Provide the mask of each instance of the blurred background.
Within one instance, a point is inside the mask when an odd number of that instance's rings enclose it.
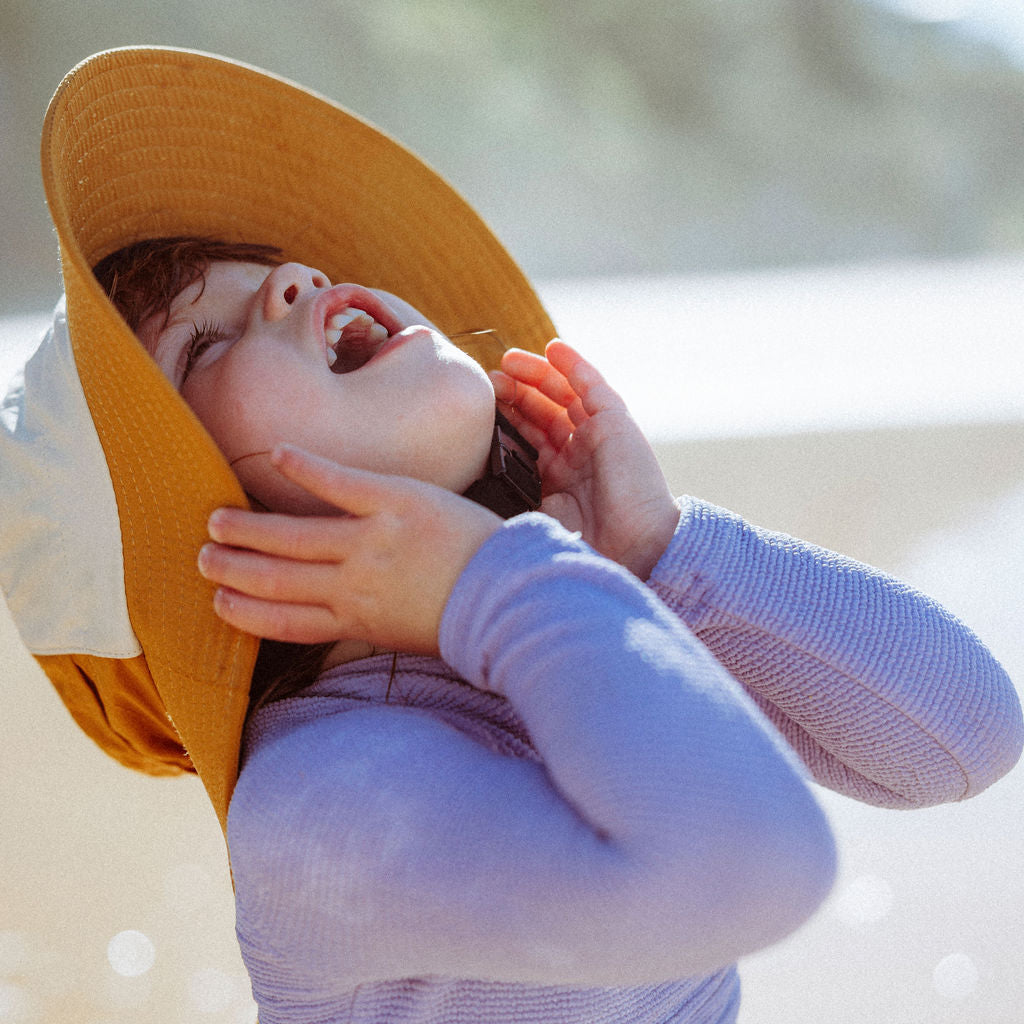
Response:
[[[1014,250],[1024,244],[1024,176],[1019,159],[1024,133],[1024,86],[1018,53],[993,42],[993,11],[1003,10],[1004,28],[1017,28],[1024,53],[1024,15],[1015,1],[907,0],[898,5],[852,0],[659,0],[638,5],[615,0],[568,3],[495,0],[300,0],[286,4],[247,0],[221,5],[195,0],[164,4],[4,0],[0,24],[0,138],[2,142],[2,222],[18,253],[0,269],[3,309],[18,312],[50,299],[55,290],[52,242],[37,172],[39,128],[48,98],[65,71],[94,50],[148,42],[202,48],[266,67],[336,98],[405,141],[447,175],[479,208],[532,276],[689,272],[826,261],[943,256]],[[973,21],[941,20],[974,11]]]
[[[1019,365],[1024,243],[1024,6],[1017,0],[685,0],[646,3],[467,0],[320,0],[145,3],[0,0],[0,221],[6,258],[0,264],[0,389],[30,349],[60,291],[55,245],[38,178],[39,130],[48,99],[65,71],[95,50],[138,42],[186,46],[226,54],[302,82],[351,107],[419,151],[476,205],[534,280],[563,335],[597,360],[653,438],[673,488],[731,507],[756,523],[804,537],[894,572],[936,596],[972,624],[1016,679],[1024,678],[1020,580],[1024,574],[1024,402]],[[231,893],[221,837],[198,784],[135,777],[108,760],[76,731],[0,610],[0,1024],[253,1023],[254,1011],[233,937]],[[743,1024],[1018,1024],[1024,993],[1019,967],[1024,945],[1024,768],[969,804],[910,813],[883,812],[822,794],[839,836],[843,872],[830,902],[796,937],[745,962]]]

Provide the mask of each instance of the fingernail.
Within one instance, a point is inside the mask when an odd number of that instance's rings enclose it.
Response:
[[[197,558],[197,566],[200,574],[207,578],[208,575],[208,559],[212,545],[208,544],[204,544],[200,549]]]
[[[224,509],[217,509],[209,516],[207,526],[208,532],[212,539],[218,541],[222,539],[222,529],[224,525]]]

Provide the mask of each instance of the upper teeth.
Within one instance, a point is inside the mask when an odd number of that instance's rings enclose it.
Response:
[[[329,366],[334,366],[338,357],[337,348],[343,337],[348,342],[368,342],[378,345],[389,337],[387,329],[366,312],[352,307],[347,307],[343,310],[329,317],[326,322],[324,331],[327,348],[326,358]]]

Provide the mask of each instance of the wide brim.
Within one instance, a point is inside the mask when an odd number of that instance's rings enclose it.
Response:
[[[99,287],[90,269],[103,257],[135,241],[163,236],[198,235],[278,246],[286,258],[317,267],[335,281],[350,281],[399,294],[490,368],[506,346],[540,351],[556,332],[528,280],[479,216],[446,181],[402,145],[338,105],[302,87],[238,62],[192,51],[152,47],[110,50],[91,57],[67,74],[48,107],[42,139],[42,176],[60,247],[68,320],[78,371],[114,485],[120,519],[129,614],[156,689],[224,825],[235,778],[257,641],[225,625],[212,611],[212,589],[196,572],[196,553],[206,538],[206,520],[216,506],[246,504],[238,482],[210,438],[147,355]]]

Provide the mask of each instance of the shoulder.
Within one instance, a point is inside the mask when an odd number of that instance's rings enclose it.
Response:
[[[373,705],[311,720],[252,747],[238,780],[229,811],[228,840],[234,873],[279,874],[309,857],[327,840],[336,857],[347,850],[353,859],[365,865],[363,842],[375,843],[401,819],[413,830],[429,821],[436,828],[442,818],[451,815],[451,796],[507,772],[535,774],[541,769],[531,762],[499,755],[433,714],[418,708]]]
[[[299,814],[298,807],[328,787],[335,802],[379,786],[395,773],[407,775],[439,756],[434,752],[440,749],[448,751],[466,742],[457,731],[426,711],[407,706],[370,704],[341,713],[323,714],[290,727],[275,729],[273,734],[250,745],[232,800],[229,820],[257,817],[274,808],[277,813]]]

